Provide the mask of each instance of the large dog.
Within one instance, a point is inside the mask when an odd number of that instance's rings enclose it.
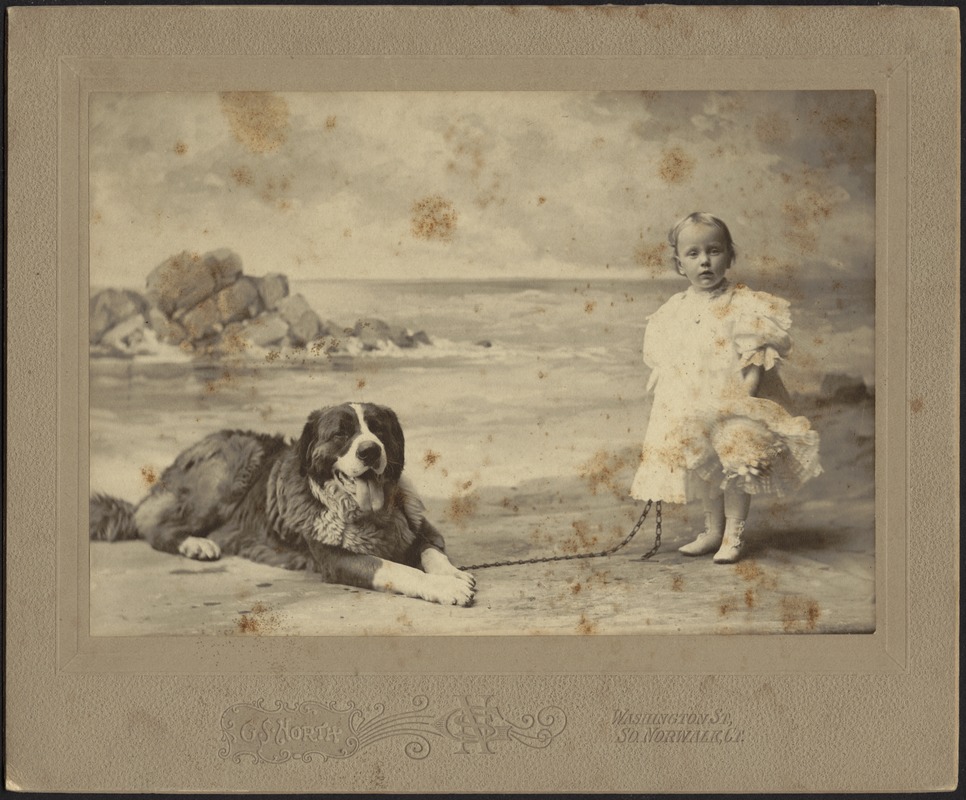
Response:
[[[146,539],[155,549],[201,560],[213,560],[226,553],[292,569],[315,567],[324,581],[392,592],[445,604],[470,605],[475,591],[474,577],[454,567],[445,554],[443,536],[426,518],[424,506],[403,475],[405,440],[396,414],[389,408],[367,403],[348,403],[312,412],[297,443],[280,437],[241,431],[220,431],[183,451],[154,484],[149,494],[137,506],[105,495],[93,495],[90,504],[90,537],[97,540]]]

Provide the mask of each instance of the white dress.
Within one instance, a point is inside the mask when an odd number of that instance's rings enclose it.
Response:
[[[784,494],[797,488],[806,480],[821,473],[818,455],[818,436],[806,418],[793,416],[774,400],[749,396],[741,375],[745,366],[758,365],[764,375],[775,368],[791,347],[789,303],[780,298],[726,282],[713,292],[700,292],[691,288],[672,297],[649,318],[644,340],[644,361],[653,369],[648,388],[654,388],[654,398],[643,445],[640,464],[631,489],[632,497],[680,504],[702,496],[704,482],[715,482],[723,489],[733,485],[750,494]]]

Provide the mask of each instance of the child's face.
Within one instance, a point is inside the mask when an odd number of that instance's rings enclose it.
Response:
[[[732,257],[721,231],[716,227],[700,223],[692,223],[687,225],[679,232],[675,257],[679,272],[685,276],[697,291],[711,291],[720,286],[731,263]]]

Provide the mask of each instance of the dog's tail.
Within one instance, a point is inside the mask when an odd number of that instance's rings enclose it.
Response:
[[[90,498],[90,523],[89,527],[91,540],[110,541],[130,540],[140,538],[134,517],[134,505],[126,501],[103,494],[97,493]]]

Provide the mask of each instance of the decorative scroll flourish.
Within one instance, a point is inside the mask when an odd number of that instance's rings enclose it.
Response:
[[[224,712],[221,721],[223,743],[217,754],[236,763],[248,758],[253,763],[279,764],[292,760],[311,762],[315,759],[344,759],[381,740],[396,737],[408,738],[403,750],[409,758],[421,760],[431,753],[430,737],[445,737],[458,743],[457,753],[492,754],[494,744],[511,740],[533,748],[546,748],[566,727],[566,714],[557,707],[546,707],[534,715],[524,714],[516,722],[504,715],[489,696],[461,696],[456,708],[443,714],[429,712],[430,700],[422,695],[411,700],[412,710],[386,715],[383,703],[367,709],[373,715],[369,717],[353,703],[318,702],[284,703],[277,701],[269,707],[262,701],[236,704]]]
[[[523,715],[518,722],[514,722],[500,711],[489,696],[477,697],[463,696],[457,709],[439,718],[437,723],[444,734],[459,743],[458,753],[472,753],[491,754],[493,743],[513,740],[532,748],[545,748],[566,727],[566,714],[558,707],[548,707],[541,710],[535,715]]]

